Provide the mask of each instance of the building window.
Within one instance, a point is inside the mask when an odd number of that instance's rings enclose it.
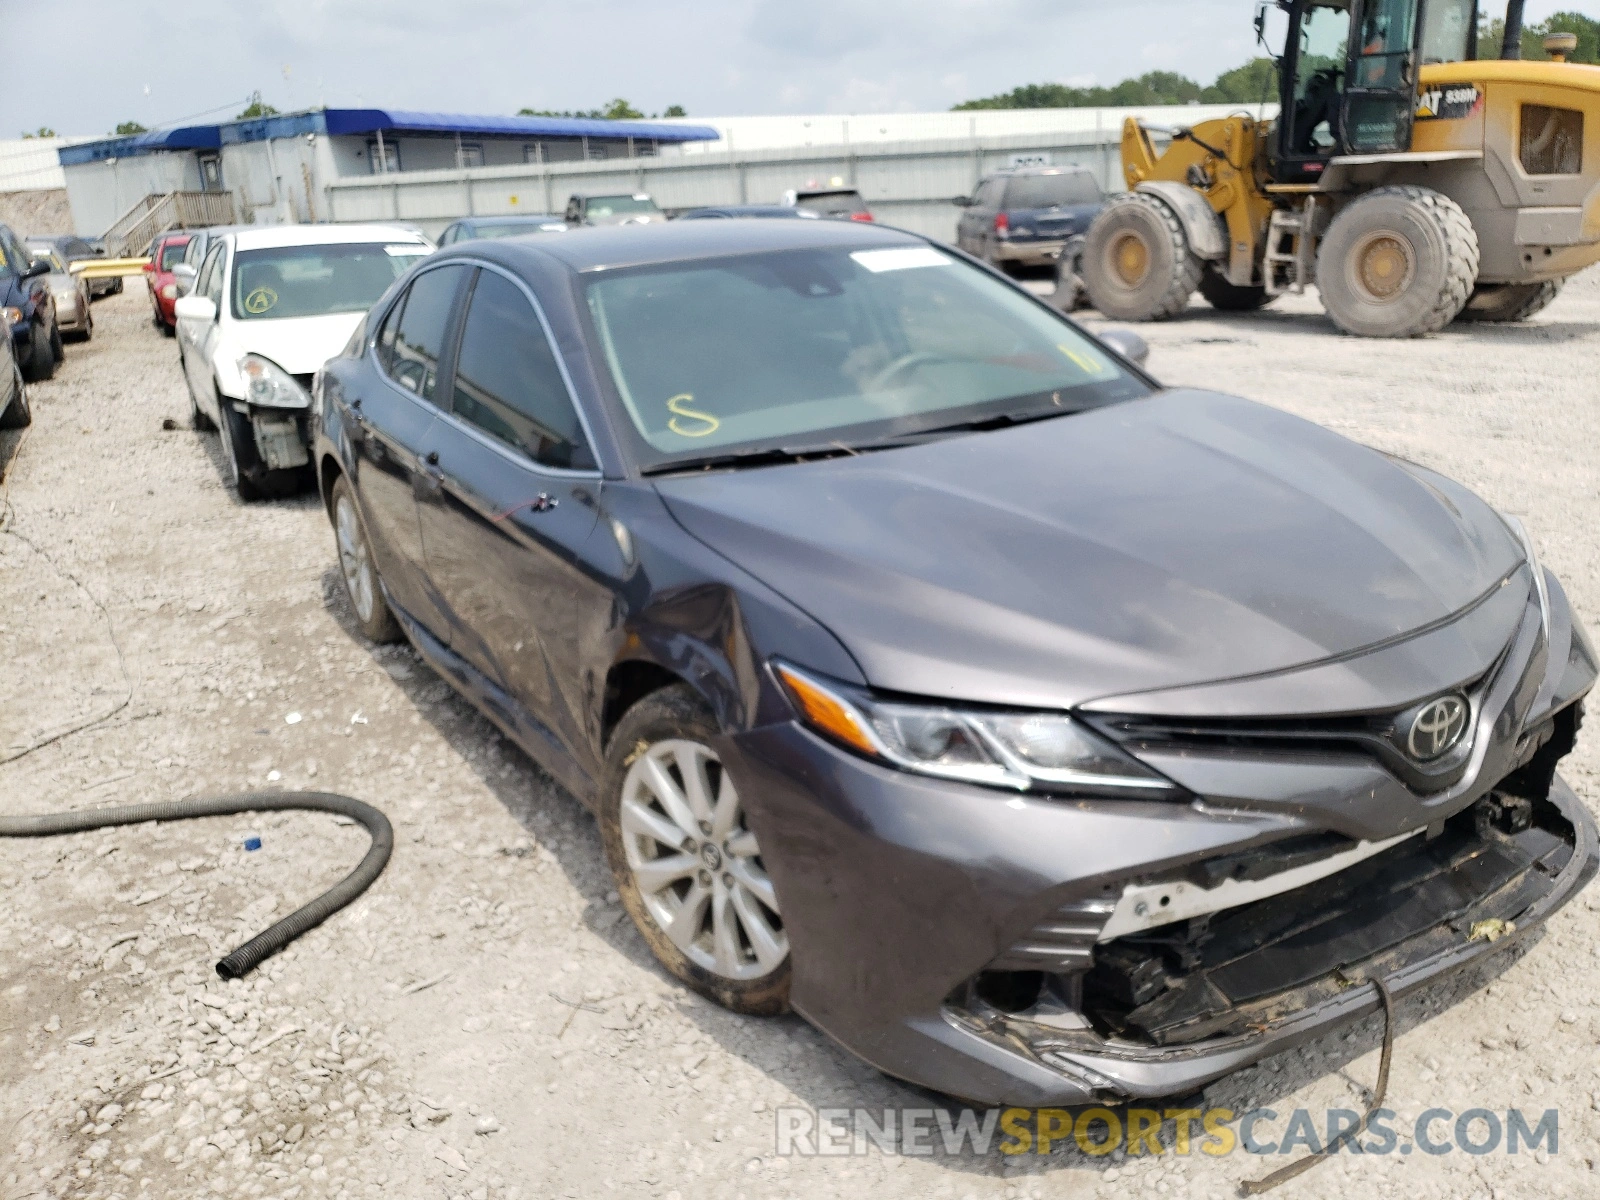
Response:
[[[398,144],[386,140],[381,144],[375,139],[367,142],[371,173],[377,174],[398,172],[402,169]]]
[[[1524,170],[1531,175],[1581,175],[1584,131],[1584,116],[1581,111],[1540,105],[1524,104],[1521,110],[1520,160]]]
[[[609,147],[603,144],[587,143],[587,156],[590,161],[603,161],[609,159]]]
[[[653,139],[648,141],[637,141],[633,143],[635,155],[639,157],[656,157],[659,152],[659,143]]]
[[[456,168],[469,168],[482,167],[484,163],[484,149],[481,143],[460,143],[456,148]]]
[[[543,164],[546,160],[543,143],[531,143],[523,145],[523,159],[526,164]]]

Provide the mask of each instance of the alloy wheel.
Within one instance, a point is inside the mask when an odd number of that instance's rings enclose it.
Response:
[[[373,615],[375,592],[370,556],[357,515],[348,496],[341,495],[337,500],[335,514],[336,536],[341,569],[348,594],[362,622],[370,621]]]
[[[671,941],[694,965],[723,978],[739,981],[759,980],[778,970],[788,958],[789,945],[755,834],[748,829],[736,787],[713,750],[695,741],[671,738],[652,745],[631,764],[623,782],[619,816],[627,864],[647,912]]]

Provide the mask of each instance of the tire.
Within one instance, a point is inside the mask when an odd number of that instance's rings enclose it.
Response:
[[[1272,303],[1277,297],[1268,294],[1264,286],[1239,286],[1231,283],[1222,272],[1208,264],[1203,273],[1198,289],[1203,298],[1216,309],[1223,312],[1245,312],[1258,310]]]
[[[199,406],[193,391],[193,387],[189,380],[185,360],[180,348],[180,370],[184,373],[188,397],[190,401],[190,419],[191,427],[197,431],[204,432],[217,431],[217,425]]]
[[[1168,319],[1184,310],[1202,278],[1203,264],[1190,250],[1183,227],[1171,210],[1155,196],[1134,192],[1111,198],[1088,230],[1082,258],[1082,275],[1091,304],[1108,318],[1139,321]]]
[[[42,336],[42,327],[35,324],[32,335],[28,365],[24,372],[25,381],[32,383],[45,382],[53,377],[58,362],[51,344],[52,340],[48,335]]]
[[[329,497],[330,519],[333,525],[341,576],[361,633],[370,641],[381,645],[400,641],[402,632],[384,597],[377,567],[371,552],[370,541],[348,480],[342,474],[335,482]]]
[[[1051,304],[1061,311],[1070,314],[1086,304],[1087,296],[1082,277],[1082,260],[1085,238],[1080,235],[1068,239],[1058,257],[1055,269],[1056,289],[1048,299]]]
[[[1463,210],[1451,199],[1430,189],[1409,185],[1378,188],[1352,202],[1335,217],[1318,249],[1317,282],[1326,312],[1344,333],[1366,337],[1407,338],[1434,334],[1458,317],[1473,290],[1479,266],[1479,246],[1475,230]]]
[[[58,323],[53,323],[51,328],[50,345],[52,357],[57,365],[63,362],[65,357],[64,342]]]
[[[163,320],[158,322],[163,335],[168,338],[173,338],[176,334],[176,329],[174,324],[169,324]]]
[[[648,695],[623,716],[609,743],[598,814],[602,840],[621,901],[646,943],[667,971],[698,993],[737,1013],[772,1016],[787,1011],[792,971],[788,943],[755,838],[746,825],[743,808],[713,749],[721,735],[713,715],[686,685],[676,685]],[[696,789],[684,787],[686,769],[701,781],[701,803],[690,798]],[[679,871],[658,864],[676,859]],[[671,802],[663,802],[661,788],[673,793]]]
[[[230,475],[230,482],[242,501],[251,502],[265,498],[267,492],[260,486],[259,479],[265,472],[259,463],[241,461],[240,442],[253,451],[253,438],[250,433],[247,418],[236,412],[226,398],[219,397],[219,409],[222,419],[219,425],[223,452]]]
[[[1508,323],[1523,321],[1543,310],[1555,299],[1563,286],[1564,280],[1521,285],[1481,285],[1477,287],[1456,319],[1463,322]]]
[[[14,398],[4,411],[0,413],[0,429],[17,430],[31,425],[32,416],[20,368],[13,363],[14,383]]]

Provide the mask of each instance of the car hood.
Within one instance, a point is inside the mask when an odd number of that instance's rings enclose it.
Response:
[[[228,342],[235,361],[247,353],[254,353],[269,359],[290,374],[310,374],[320,369],[326,361],[340,352],[366,314],[364,310],[311,317],[239,321],[232,322]]]
[[[1441,621],[1480,598],[1523,561],[1520,546],[1491,508],[1460,486],[1268,406],[1201,391],[1175,390],[1110,407],[1006,430],[828,461],[657,480],[664,502],[687,530],[802,608],[838,636],[876,688],[995,704],[1070,707],[1098,698],[1277,671],[1356,651]]]

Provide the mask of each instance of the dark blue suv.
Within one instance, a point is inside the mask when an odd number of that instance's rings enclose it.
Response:
[[[973,196],[956,200],[965,210],[958,225],[958,247],[998,267],[1014,266],[1045,266],[1055,262],[1068,239],[1084,234],[1104,203],[1105,196],[1095,176],[1086,169],[1071,166],[1015,168],[982,178]]]
[[[14,354],[27,382],[48,380],[63,357],[62,339],[57,324],[54,300],[46,282],[51,266],[42,259],[36,264],[24,243],[9,227],[0,224],[0,309],[12,336]]]

